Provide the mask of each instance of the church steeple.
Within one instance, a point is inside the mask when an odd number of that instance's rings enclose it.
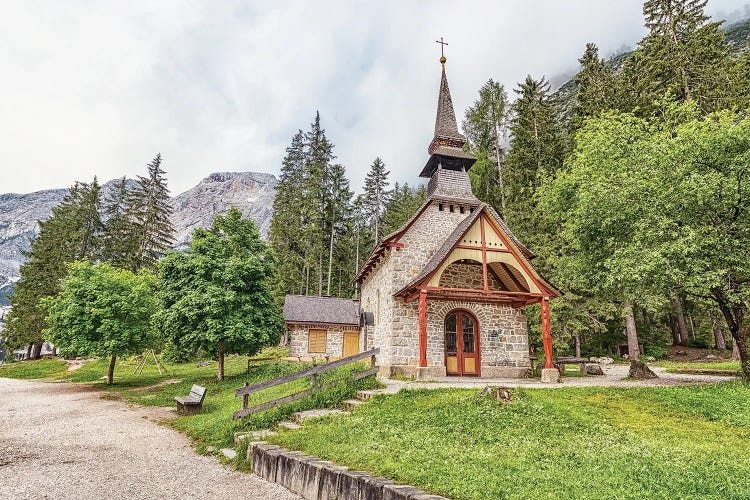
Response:
[[[446,74],[445,67],[446,58],[442,52],[443,46],[448,44],[441,40],[436,43],[441,43],[441,56],[440,60],[442,68],[441,81],[439,91],[434,137],[428,148],[430,158],[420,174],[421,177],[431,177],[438,168],[461,171],[467,171],[477,159],[462,150],[467,141],[465,137],[459,132]]]

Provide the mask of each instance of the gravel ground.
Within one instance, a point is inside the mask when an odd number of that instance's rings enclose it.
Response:
[[[204,499],[239,498],[286,500],[300,498],[283,488],[252,475],[240,473],[223,466],[216,458],[198,455],[193,451],[187,438],[171,429],[156,423],[170,414],[163,409],[131,407],[122,402],[103,400],[100,392],[69,384],[13,380],[0,378],[0,498],[25,499],[53,498],[57,499],[144,498],[200,498]]]
[[[734,379],[735,377],[708,375],[694,375],[667,373],[665,369],[660,367],[650,367],[660,378],[645,380],[627,380],[629,365],[603,365],[605,376],[569,377],[564,377],[562,383],[554,384],[542,383],[539,378],[529,379],[500,379],[461,377],[445,377],[435,381],[423,382],[417,382],[388,379],[381,379],[388,388],[382,392],[397,392],[403,388],[411,389],[418,388],[436,389],[441,388],[479,388],[490,385],[495,386],[535,388],[590,387],[650,387],[701,384],[722,382]]]

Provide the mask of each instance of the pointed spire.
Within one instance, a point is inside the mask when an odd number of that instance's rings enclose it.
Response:
[[[459,131],[445,70],[446,57],[442,54],[440,59],[442,70],[435,124],[435,135],[428,148],[430,158],[420,174],[421,177],[431,177],[438,168],[468,171],[476,160],[474,156],[463,150],[467,140]],[[442,46],[446,45],[441,39],[438,43]]]
[[[465,142],[465,138],[459,132],[454,109],[445,71],[445,65],[443,61],[442,66],[442,74],[438,100],[437,112],[435,124],[435,137],[456,139]],[[444,56],[441,61],[445,59]]]

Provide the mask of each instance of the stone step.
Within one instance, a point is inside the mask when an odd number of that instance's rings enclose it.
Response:
[[[318,418],[330,415],[338,415],[347,414],[344,411],[336,409],[313,409],[315,410],[310,410],[299,412],[293,414],[293,418],[295,423],[300,424],[307,420],[311,419]]]
[[[359,390],[361,391],[357,391],[356,396],[358,400],[362,400],[362,401],[371,399],[374,395],[380,394],[380,390]]]
[[[365,401],[357,399],[348,399],[350,400],[346,400],[342,403],[347,411],[352,411],[359,405],[363,404]]]
[[[251,434],[252,439],[255,441],[259,441],[263,440],[267,437],[272,436],[277,434],[278,433],[274,431],[269,429],[266,429],[258,431],[253,431]]]
[[[294,430],[300,429],[302,427],[298,424],[290,421],[282,421],[277,424],[277,427],[281,429]]]

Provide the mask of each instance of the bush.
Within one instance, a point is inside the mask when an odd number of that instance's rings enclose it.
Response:
[[[706,349],[710,347],[708,343],[705,339],[701,339],[695,338],[688,343],[689,347]]]
[[[660,345],[647,345],[644,349],[644,354],[652,357],[657,360],[661,359],[665,359],[667,356],[667,350],[666,346]]]
[[[186,346],[179,346],[170,341],[165,346],[161,353],[162,360],[167,363],[172,364],[178,364],[196,360],[198,357],[197,349]]]

